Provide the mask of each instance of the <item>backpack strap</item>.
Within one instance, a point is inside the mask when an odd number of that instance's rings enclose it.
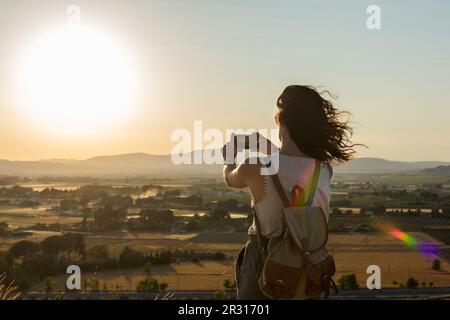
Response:
[[[317,187],[318,181],[320,174],[320,162],[319,160],[315,160],[315,167],[313,175],[313,179],[312,179],[308,198],[305,204],[307,206],[311,206],[312,203],[314,198]],[[288,208],[292,206],[283,188],[279,178],[277,174],[273,175],[271,175],[272,182],[273,182],[279,196],[285,208]]]
[[[311,188],[309,194],[308,200],[306,203],[307,206],[310,206],[314,198],[315,192],[317,188],[317,185],[320,174],[320,161],[316,159],[315,164],[315,168],[311,184]],[[285,208],[291,207],[291,203],[284,190],[277,174],[273,175],[270,175],[279,196]],[[252,207],[252,211],[256,226],[257,238],[258,243],[260,251],[263,257],[267,255],[265,240],[260,231],[260,224],[257,215],[256,208]]]
[[[260,230],[260,226],[256,211],[256,208],[252,207],[252,211],[256,226],[257,239],[260,255],[261,253],[261,257],[266,257],[268,253],[267,250],[265,238],[263,237]]]
[[[279,179],[278,174],[275,174],[270,176],[280,198],[283,203],[284,207],[287,208],[291,207],[291,203],[286,194]]]
[[[315,163],[315,167],[311,184],[311,188],[309,191],[309,195],[308,199],[306,203],[306,206],[311,206],[315,195],[320,174],[321,165],[319,160],[316,160]]]

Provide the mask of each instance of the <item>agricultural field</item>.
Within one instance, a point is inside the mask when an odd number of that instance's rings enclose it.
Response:
[[[202,261],[198,263],[187,262],[183,263],[157,266],[153,266],[151,274],[144,272],[142,268],[136,269],[128,269],[124,271],[107,271],[95,273],[89,273],[83,274],[84,279],[88,279],[94,277],[99,280],[100,290],[106,289],[112,291],[135,291],[139,281],[145,280],[147,277],[151,277],[160,282],[168,283],[168,291],[185,290],[223,290],[222,284],[227,279],[234,279],[234,265],[232,260],[226,261]],[[58,291],[64,291],[67,276],[61,275],[54,278],[55,284],[54,289]],[[45,283],[42,282],[32,286],[31,291],[45,291]]]
[[[86,238],[88,246],[106,244],[113,254],[119,252],[125,245],[141,251],[168,248],[186,250],[197,249],[223,252],[233,257],[223,261],[201,261],[197,263],[187,262],[152,267],[151,273],[146,273],[142,268],[82,274],[85,279],[94,277],[98,279],[100,284],[100,289],[127,291],[134,291],[139,282],[150,276],[161,282],[168,283],[168,291],[185,290],[221,290],[226,279],[234,280],[234,261],[239,251],[246,239],[245,233],[200,233],[175,237],[171,235],[156,234],[152,236],[146,235],[144,239],[134,239],[130,236],[105,238],[90,237]],[[365,288],[367,276],[366,270],[369,265],[378,265],[381,269],[382,288],[397,288],[411,276],[428,286],[432,283],[432,287],[450,287],[450,264],[443,259],[440,272],[432,269],[432,262],[435,257],[426,257],[414,249],[406,246],[400,241],[384,233],[354,233],[352,234],[330,234],[329,247],[336,261],[337,269],[336,280],[342,275],[354,273],[361,288]],[[422,233],[412,233],[416,239],[431,242],[438,246],[446,246]],[[66,276],[62,275],[55,277],[55,289],[63,290],[65,284]],[[35,284],[32,289],[37,291],[44,290],[46,284],[42,283]]]
[[[449,179],[447,176],[437,175],[429,175],[413,172],[409,173],[394,173],[384,174],[354,173],[351,174],[341,173],[336,174],[333,178],[334,183],[351,181],[356,182],[363,182],[370,181],[374,183],[382,183],[388,185],[396,185],[407,186],[411,185],[432,184],[442,184],[449,183]]]
[[[41,243],[36,254],[30,256],[26,262],[37,269],[25,269],[24,259],[19,256],[14,267],[7,270],[15,276],[21,276],[20,271],[34,270],[16,279],[23,282],[25,291],[47,291],[51,277],[52,290],[64,290],[67,277],[63,272],[69,262],[83,266],[82,280],[98,280],[98,290],[119,291],[135,291],[140,281],[151,278],[168,285],[168,290],[221,291],[225,280],[233,281],[235,276],[234,263],[239,251],[247,240],[246,232],[251,222],[250,196],[247,190],[230,189],[220,179],[158,179],[137,178],[129,179],[57,182],[30,181],[20,186],[7,186],[0,189],[0,256],[6,257],[10,248],[21,239]],[[381,269],[382,288],[397,288],[405,286],[408,278],[412,277],[419,281],[419,287],[450,287],[450,245],[447,235],[450,229],[449,203],[450,193],[447,184],[435,185],[446,182],[435,177],[393,174],[375,176],[354,174],[350,176],[335,175],[330,201],[329,248],[335,258],[337,267],[336,280],[345,275],[354,274],[360,288],[366,288],[367,266],[378,265]],[[419,246],[408,245],[398,237],[386,232],[385,224],[395,228],[403,236],[413,238],[416,243],[428,243],[441,249],[440,256],[425,256],[418,250]],[[84,252],[58,248],[61,240],[76,236],[82,239]],[[142,258],[139,263],[134,263],[133,255],[122,256],[130,250]],[[441,261],[440,271],[432,267],[436,257]],[[53,238],[50,247],[41,245],[46,238]],[[100,249],[106,251],[106,257],[92,254]],[[169,252],[170,258],[159,259],[161,254]],[[151,263],[151,271],[143,266]],[[39,259],[49,259],[41,264]],[[92,283],[86,287],[92,291]],[[57,254],[50,255],[54,248]]]
[[[49,205],[32,208],[26,208],[10,206],[6,207],[0,207],[0,220],[8,223],[12,228],[33,226],[34,225],[45,222],[47,224],[60,223],[69,224],[79,222],[82,220],[78,217],[64,217],[56,214],[56,213],[49,210]]]
[[[353,273],[357,276],[359,286],[363,288],[366,287],[366,280],[368,276],[365,271],[369,265],[378,265],[381,269],[381,280],[383,288],[393,288],[405,283],[409,276],[413,277],[420,282],[424,282],[428,286],[431,281],[434,287],[450,287],[450,264],[445,260],[441,260],[442,271],[436,271],[432,269],[432,264],[436,256],[432,256],[427,257],[417,250],[416,248],[407,246],[400,241],[384,233],[375,233],[361,234],[355,233],[353,234],[331,234],[329,242],[330,249],[336,261],[337,272],[336,279],[345,274]],[[420,232],[413,232],[409,234],[417,241],[424,241],[428,243],[432,243],[441,248],[449,247],[444,244]]]

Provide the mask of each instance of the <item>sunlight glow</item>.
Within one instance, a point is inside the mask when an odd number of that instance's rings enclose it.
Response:
[[[127,50],[108,35],[92,28],[81,28],[74,30],[65,29],[59,30],[52,30],[41,34],[28,48],[20,59],[20,63],[16,74],[18,103],[25,114],[36,124],[45,128],[49,127],[59,133],[65,133],[81,135],[97,132],[131,114],[136,103],[138,91],[137,86],[137,75],[131,58]]]

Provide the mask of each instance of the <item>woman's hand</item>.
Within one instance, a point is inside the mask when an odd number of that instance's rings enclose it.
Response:
[[[249,149],[252,151],[256,151],[265,154],[270,155],[279,149],[268,139],[264,136],[258,133],[259,132],[255,132],[245,138],[247,140],[243,143],[238,144],[237,140],[237,136],[234,134],[232,134],[229,141],[223,146],[222,151],[223,156],[225,163],[230,164],[234,163],[237,153],[245,149]],[[250,145],[252,140],[257,142],[256,149]],[[229,152],[233,152],[233,156],[231,159],[227,158]],[[242,150],[238,150],[239,146]]]
[[[235,144],[235,140],[236,141],[234,133],[232,133],[229,141],[223,146],[222,151],[223,158],[225,162],[225,164],[229,164],[234,163],[234,160],[236,158],[237,152],[237,148]],[[234,154],[232,159],[228,159],[227,156],[227,152],[230,152],[231,150]],[[228,161],[230,160],[233,160],[232,162]]]
[[[264,154],[270,155],[275,152],[278,151],[278,147],[274,144],[268,139],[264,136],[258,133],[258,151]]]

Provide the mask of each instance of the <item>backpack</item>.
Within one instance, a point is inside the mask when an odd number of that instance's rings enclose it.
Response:
[[[264,262],[262,270],[259,276],[259,286],[264,295],[272,299],[305,299],[317,297],[322,294],[328,298],[331,283],[337,293],[336,286],[332,278],[335,273],[335,263],[333,258],[328,252],[326,245],[328,238],[328,227],[326,217],[320,207],[311,207],[320,173],[320,161],[316,160],[314,175],[309,190],[309,196],[301,205],[293,207],[282,187],[278,175],[272,175],[271,178],[283,203],[281,227],[267,239],[262,238],[260,231],[256,210],[253,208],[260,250]]]

